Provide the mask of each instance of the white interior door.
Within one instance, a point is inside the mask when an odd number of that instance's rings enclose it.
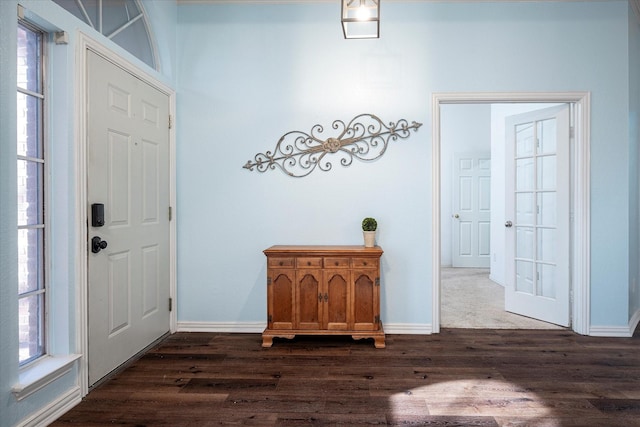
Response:
[[[466,153],[454,155],[454,170],[452,236],[452,267],[463,267],[490,268],[490,217],[491,211],[490,180],[491,162],[490,153]]]
[[[169,302],[170,293],[169,254],[169,112],[169,97],[95,53],[88,50],[87,60],[88,108],[88,178],[87,187],[89,247],[88,262],[88,353],[89,385],[93,384],[167,332],[170,327]],[[91,206],[95,203],[104,204],[104,225],[94,224]],[[92,240],[97,237],[107,245],[96,253],[92,252]]]
[[[506,271],[505,310],[560,325],[569,327],[570,287],[569,265],[570,254],[570,125],[568,105],[563,105],[506,118],[506,218]]]

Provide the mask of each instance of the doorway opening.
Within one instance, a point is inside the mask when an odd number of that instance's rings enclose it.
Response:
[[[496,224],[498,216],[504,218],[505,207],[500,205],[500,197],[491,204],[493,225],[489,222],[488,212],[470,212],[462,204],[488,207],[488,201],[482,201],[483,188],[487,193],[497,185],[504,186],[504,154],[491,148],[490,136],[478,137],[481,133],[501,135],[504,142],[504,129],[491,129],[491,123],[505,123],[505,117],[526,111],[564,104],[570,112],[571,141],[566,143],[570,161],[567,186],[568,192],[561,197],[571,209],[568,222],[561,230],[568,236],[566,265],[569,275],[566,285],[571,284],[573,300],[564,300],[572,329],[579,333],[588,334],[589,302],[589,233],[589,173],[589,113],[590,99],[588,93],[503,93],[493,94],[433,94],[433,144],[432,148],[433,176],[433,248],[434,259],[433,280],[432,331],[438,333],[442,319],[442,277],[449,278],[456,272],[448,267],[456,265],[480,270],[466,272],[486,275],[486,284],[491,287],[492,281],[503,284],[505,274],[515,277],[524,284],[524,274],[505,271],[504,257],[495,251],[504,251],[499,242],[490,249],[489,234],[494,240],[498,229],[505,237],[504,221]],[[456,120],[455,132],[450,130],[451,111],[463,111],[466,117]],[[532,197],[547,197],[546,189],[532,191]],[[497,181],[492,186],[489,169],[496,174]],[[485,129],[479,133],[471,129],[474,123]],[[538,159],[541,165],[548,160],[543,152]],[[548,266],[539,266],[532,269],[543,271]],[[519,235],[526,229],[515,226]],[[454,190],[453,181],[461,187]],[[487,153],[498,155],[493,160]],[[524,266],[521,257],[517,263]],[[455,139],[463,142],[456,145]],[[471,200],[471,196],[482,199]],[[469,188],[475,191],[472,196]]]

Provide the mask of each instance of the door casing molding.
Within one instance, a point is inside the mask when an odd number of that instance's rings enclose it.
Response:
[[[76,352],[81,354],[79,374],[81,395],[85,396],[88,392],[88,265],[87,183],[87,159],[88,147],[87,132],[88,114],[87,107],[88,95],[86,82],[88,78],[87,51],[90,50],[108,60],[124,70],[168,96],[169,100],[169,114],[175,119],[175,91],[135,65],[112,51],[96,40],[82,32],[78,32],[76,51],[76,82],[74,90],[76,94],[75,111],[76,122],[74,148],[75,182],[75,210],[76,222],[75,248],[76,256],[75,267],[76,329],[75,340]],[[170,280],[169,289],[174,308],[170,313],[170,332],[175,332],[177,323],[176,296],[176,190],[175,124],[172,124],[169,130],[169,170],[170,192],[169,202],[173,209],[172,219],[169,223],[170,230],[169,243]]]
[[[572,108],[572,125],[574,129],[574,137],[571,142],[571,153],[572,163],[571,178],[572,226],[570,243],[571,251],[570,272],[571,282],[571,327],[576,333],[590,335],[590,142],[590,120],[591,92],[499,92],[495,93],[457,92],[455,93],[433,93],[432,98],[432,267],[432,333],[440,332],[441,259],[441,162],[440,105],[445,104],[535,103],[569,103]]]

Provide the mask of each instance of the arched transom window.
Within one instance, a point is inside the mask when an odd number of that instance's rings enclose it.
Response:
[[[110,39],[153,68],[157,70],[155,54],[145,14],[143,9],[138,0],[52,0],[56,3]]]

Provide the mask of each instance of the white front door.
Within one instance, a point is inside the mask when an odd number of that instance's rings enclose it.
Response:
[[[490,153],[465,153],[454,155],[454,181],[452,231],[452,267],[463,267],[490,268],[490,210],[491,206],[490,185],[490,174],[491,162]]]
[[[570,132],[569,105],[562,105],[506,118],[506,217],[506,273],[505,310],[563,326],[569,326],[570,256]]]
[[[170,327],[169,304],[170,291],[169,254],[169,97],[95,53],[88,50],[87,60],[88,108],[87,198],[89,251],[88,258],[88,354],[89,386],[96,382],[167,332]],[[97,224],[92,213],[92,204],[104,204],[104,225]],[[92,250],[94,237],[106,242]]]

